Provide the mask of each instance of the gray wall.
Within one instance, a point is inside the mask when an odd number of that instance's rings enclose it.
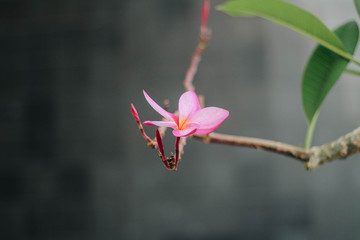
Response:
[[[205,144],[189,139],[179,171],[175,173],[164,168],[155,151],[147,148],[130,113],[130,103],[134,103],[143,120],[158,120],[159,116],[147,103],[141,93],[143,88],[157,101],[169,99],[173,111],[183,90],[182,81],[197,41],[201,1],[182,0],[124,1],[117,0],[93,1],[70,0],[46,1],[3,0],[0,4],[0,69],[2,85],[0,99],[0,201],[1,239],[287,239],[360,239],[359,175],[360,163],[358,154],[345,161],[328,164],[311,173],[305,171],[300,163],[288,158],[251,149]],[[218,131],[226,133],[272,139],[296,145],[304,142],[306,122],[302,112],[300,91],[302,71],[315,43],[299,34],[258,18],[232,18],[211,8],[210,20],[213,37],[203,56],[195,82],[197,92],[205,95],[206,105],[227,108],[231,114]],[[360,80],[354,77],[344,75],[324,103],[313,143],[321,144],[334,139],[359,125]],[[350,0],[330,0],[302,1],[298,0],[293,2],[313,12],[332,28],[352,19],[359,20]],[[175,139],[168,134],[165,140],[168,152]],[[155,127],[146,127],[147,132],[153,134]],[[213,7],[223,1],[213,1]]]

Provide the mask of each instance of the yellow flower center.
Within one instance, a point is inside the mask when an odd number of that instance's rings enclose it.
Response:
[[[188,119],[183,117],[179,119],[179,120],[178,130],[185,130],[187,127],[187,122],[186,120]]]

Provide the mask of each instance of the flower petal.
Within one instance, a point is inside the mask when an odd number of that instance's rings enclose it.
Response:
[[[195,128],[188,128],[184,130],[174,130],[172,131],[173,135],[175,135],[177,137],[185,137],[190,135],[196,132],[197,129]]]
[[[195,113],[189,120],[190,123],[196,123],[200,124],[196,132],[198,134],[208,134],[212,132],[228,117],[229,113],[227,110],[221,108],[213,107],[208,107],[203,109],[202,109]]]
[[[179,115],[179,119],[186,119],[196,112],[200,110],[201,108],[199,103],[198,98],[195,92],[193,91],[188,91],[181,95],[178,105]]]
[[[159,106],[156,102],[152,100],[148,94],[143,89],[143,93],[145,97],[148,102],[154,109],[155,110],[161,115],[165,118],[170,121],[174,121],[177,125],[178,121],[178,118],[173,114],[168,112]]]
[[[155,125],[161,127],[166,127],[177,128],[177,124],[171,121],[172,122],[168,121],[146,121],[142,123],[145,125]]]

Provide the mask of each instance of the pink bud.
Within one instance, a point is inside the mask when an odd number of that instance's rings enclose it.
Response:
[[[131,110],[132,114],[137,122],[140,122],[140,119],[136,109],[135,108],[133,104],[131,104]]]

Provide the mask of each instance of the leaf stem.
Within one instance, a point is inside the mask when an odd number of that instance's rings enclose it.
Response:
[[[316,123],[318,118],[319,113],[319,109],[314,115],[308,127],[307,134],[305,140],[305,149],[309,149],[311,146],[312,139],[315,128]]]
[[[360,61],[356,59],[350,54],[342,50],[337,48],[332,45],[328,44],[324,42],[319,41],[319,43],[323,45],[325,47],[337,54],[354,63],[360,66]]]
[[[348,74],[357,75],[355,76],[360,76],[360,72],[355,70],[350,69],[346,69],[344,72]]]
[[[357,60],[353,58],[349,59],[356,64],[360,66],[360,61]]]

